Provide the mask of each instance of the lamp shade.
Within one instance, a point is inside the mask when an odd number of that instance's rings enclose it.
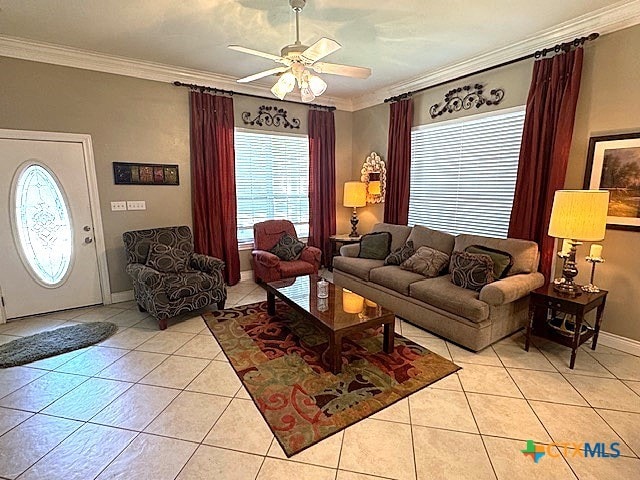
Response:
[[[605,235],[609,198],[609,192],[602,190],[559,190],[555,192],[548,233],[550,237],[565,238],[580,241],[601,241]]]
[[[344,190],[343,205],[346,207],[364,207],[366,204],[366,184],[361,182],[354,181],[352,182],[346,182],[344,185]]]

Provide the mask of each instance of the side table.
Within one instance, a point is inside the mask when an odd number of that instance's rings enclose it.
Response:
[[[591,349],[595,350],[602,321],[608,291],[602,290],[597,293],[591,293],[583,292],[580,296],[570,297],[555,291],[552,284],[548,284],[530,293],[529,320],[526,331],[525,350],[529,351],[530,339],[532,334],[572,348],[570,363],[570,369],[574,369],[577,349],[581,345],[593,337]],[[557,318],[557,313],[573,315],[575,319],[573,323],[573,332],[569,329],[562,332],[548,323],[549,311],[552,319]],[[585,314],[596,308],[596,320],[593,328],[584,321]]]
[[[351,237],[347,234],[340,234],[336,235],[329,236],[331,246],[330,256],[327,267],[329,271],[333,271],[333,257],[339,255],[339,248],[343,245],[353,244],[360,243],[361,236]]]

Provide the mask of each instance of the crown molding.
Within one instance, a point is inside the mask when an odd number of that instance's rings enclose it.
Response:
[[[0,56],[45,63],[126,76],[148,80],[170,83],[178,81],[249,94],[264,96],[268,99],[272,96],[269,87],[257,85],[238,84],[234,77],[205,71],[122,57],[15,37],[0,35]],[[337,98],[328,96],[322,96],[322,104],[331,105],[341,110],[353,111],[350,99]]]
[[[469,74],[492,65],[497,65],[554,45],[596,32],[603,35],[636,25],[640,23],[640,0],[624,0],[613,5],[595,11],[542,31],[533,36],[503,48],[486,52],[463,61],[446,66],[417,77],[393,84],[384,88],[352,99],[353,112],[362,109],[382,103],[385,98],[431,86],[461,76]]]
[[[341,110],[352,112],[382,103],[385,98],[437,84],[494,65],[504,63],[544,48],[595,32],[602,35],[640,24],[640,0],[623,0],[613,5],[595,11],[542,31],[535,35],[506,47],[482,53],[471,58],[434,70],[423,75],[399,82],[351,99],[326,96],[322,97],[323,104],[332,105]],[[127,76],[149,80],[171,83],[175,80],[271,98],[268,86],[256,84],[238,84],[233,77],[221,74],[117,56],[14,37],[0,35],[0,56],[8,57]]]

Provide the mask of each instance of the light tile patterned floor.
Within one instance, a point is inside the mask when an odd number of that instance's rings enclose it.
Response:
[[[603,346],[594,353],[585,346],[579,353],[575,370],[568,370],[569,349],[539,340],[529,353],[524,352],[521,332],[475,355],[402,321],[397,322],[398,332],[456,362],[464,369],[295,456],[287,459],[199,315],[190,313],[170,322],[169,328],[161,333],[151,317],[139,312],[133,302],[62,312],[0,325],[0,343],[42,331],[86,321],[107,320],[119,324],[120,332],[101,344],[23,366],[0,370],[0,479],[105,479],[109,478],[172,479],[301,479],[305,480],[446,479],[640,479],[640,358]],[[535,463],[520,452],[528,438],[540,443],[563,442],[620,442],[621,458],[587,458],[561,449]],[[264,291],[248,280],[229,289],[229,306],[265,300]]]

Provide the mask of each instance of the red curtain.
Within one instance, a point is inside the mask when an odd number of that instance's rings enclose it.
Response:
[[[193,223],[195,251],[222,259],[226,264],[224,275],[227,283],[233,285],[240,281],[240,266],[237,236],[234,135],[234,114],[232,97],[216,96],[191,90],[190,95],[191,127],[191,159]]]
[[[509,229],[509,237],[536,241],[540,247],[541,256],[540,269],[548,282],[551,278],[551,267],[554,255],[554,239],[547,235],[554,194],[556,190],[563,188],[569,155],[581,78],[583,59],[583,48],[578,48],[573,51],[536,61],[534,65],[532,83],[529,91],[514,200]]]
[[[384,213],[384,221],[388,223],[406,225],[408,221],[411,150],[411,128],[413,116],[413,100],[409,98],[395,102],[390,104],[390,120],[388,140],[387,167],[387,183]]]
[[[335,124],[333,111],[315,110],[310,110],[308,117],[309,157],[310,155],[309,180],[309,245],[318,247],[322,251],[324,263],[328,260],[331,246],[328,238],[336,233],[336,204],[335,181]]]

